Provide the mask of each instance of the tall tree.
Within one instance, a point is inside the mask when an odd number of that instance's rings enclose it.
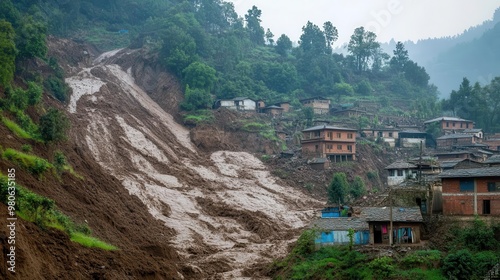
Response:
[[[395,49],[393,52],[394,56],[391,58],[390,62],[391,68],[395,71],[399,73],[402,72],[405,68],[406,63],[409,61],[409,57],[408,52],[405,48],[403,43],[399,41],[398,41]]]
[[[273,46],[274,44],[274,35],[269,28],[268,28],[265,34],[266,40],[269,45]]]
[[[358,72],[361,72],[368,69],[370,59],[372,59],[375,54],[380,47],[380,44],[376,41],[376,37],[375,33],[369,31],[365,31],[364,27],[359,27],[355,29],[353,36],[352,35],[348,44],[348,50],[354,58],[355,68]]]
[[[337,172],[339,173],[335,173],[329,186],[327,192],[328,190],[328,199],[329,203],[336,204],[338,203],[343,204],[347,199],[349,185],[346,174],[342,172]]]
[[[288,53],[292,48],[292,42],[289,37],[284,34],[282,34],[278,39],[275,48],[277,53],[284,57],[286,57]]]
[[[327,53],[330,54],[332,53],[332,46],[334,42],[338,39],[338,31],[336,27],[329,21],[328,21],[324,23],[323,28],[326,41],[327,45]]]
[[[300,37],[299,45],[302,50],[305,54],[320,55],[326,53],[326,39],[323,32],[318,26],[308,21],[306,25],[302,29],[303,33]]]
[[[260,18],[262,14],[262,11],[257,8],[256,6],[252,6],[252,9],[248,10],[248,12],[245,16],[245,19],[247,24],[246,26],[249,32],[251,41],[255,44],[258,45],[264,45],[264,36],[265,34],[264,29],[265,28],[261,27],[261,20]]]

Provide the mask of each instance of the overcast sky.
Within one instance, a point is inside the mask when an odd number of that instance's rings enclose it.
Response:
[[[456,35],[461,33],[467,28],[480,24],[486,20],[492,19],[495,9],[500,7],[500,0],[362,0],[247,0],[233,0],[238,16],[244,17],[248,10],[254,5],[262,11],[261,24],[265,29],[270,28],[276,39],[282,34],[286,34],[294,42],[298,41],[302,31],[302,27],[309,21],[321,27],[325,21],[331,21],[337,28],[339,32],[339,39],[336,45],[347,43],[355,28],[362,26],[377,34],[378,41],[386,42],[393,38],[397,41],[413,40]]]

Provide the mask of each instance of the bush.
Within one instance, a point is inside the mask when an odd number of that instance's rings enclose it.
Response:
[[[416,251],[405,256],[400,262],[402,267],[407,269],[416,268],[425,268],[430,269],[436,266],[436,265],[441,259],[441,252],[437,250],[426,250],[422,251]]]
[[[32,152],[32,148],[31,145],[25,144],[24,143],[21,147],[21,150],[26,153]]]
[[[51,107],[47,113],[40,118],[40,131],[42,139],[46,142],[54,142],[63,141],[67,139],[66,132],[69,127],[69,121],[67,117],[60,111]]]
[[[44,85],[52,94],[55,98],[62,102],[65,102],[67,98],[69,90],[69,88],[62,78],[60,78],[51,75],[45,80]]]
[[[348,181],[347,180],[346,174],[342,172],[337,172],[339,173],[335,173],[329,186],[327,192],[328,190],[328,199],[329,203],[339,203],[341,204],[345,202],[349,185]]]
[[[474,273],[474,260],[472,254],[467,249],[463,249],[453,253],[451,253],[444,258],[441,269],[444,275],[450,279],[463,280],[471,279]]]
[[[40,158],[36,156],[23,153],[10,148],[8,148],[3,152],[2,156],[6,159],[15,163],[26,170],[35,175],[41,175],[48,169],[53,167],[46,159]]]
[[[368,264],[368,266],[372,269],[374,278],[377,279],[386,279],[390,278],[394,274],[396,270],[396,266],[393,263],[393,259],[385,256],[380,258],[375,259]]]

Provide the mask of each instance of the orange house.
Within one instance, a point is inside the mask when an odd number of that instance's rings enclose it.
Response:
[[[430,125],[435,123],[439,123],[439,127],[443,133],[444,134],[446,134],[455,131],[462,131],[468,129],[473,129],[474,127],[474,122],[469,120],[462,119],[454,117],[441,117],[430,120],[424,122],[424,126],[427,128]]]
[[[333,162],[339,162],[355,160],[356,158],[356,130],[354,129],[338,127],[326,125],[320,125],[302,130],[303,138],[301,142],[303,154],[309,157],[314,157],[327,158]]]

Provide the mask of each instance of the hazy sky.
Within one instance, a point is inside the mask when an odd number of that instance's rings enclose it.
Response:
[[[496,8],[500,7],[500,0],[347,0],[234,0],[235,9],[242,18],[253,5],[257,6],[262,11],[261,24],[265,29],[270,28],[276,39],[282,34],[288,35],[292,41],[298,41],[302,31],[302,27],[309,21],[321,27],[325,21],[331,21],[337,28],[339,32],[339,39],[336,45],[347,43],[355,28],[362,26],[377,34],[378,41],[386,42],[393,38],[397,41],[415,40],[461,34],[465,29],[479,24],[486,20],[491,19]]]

